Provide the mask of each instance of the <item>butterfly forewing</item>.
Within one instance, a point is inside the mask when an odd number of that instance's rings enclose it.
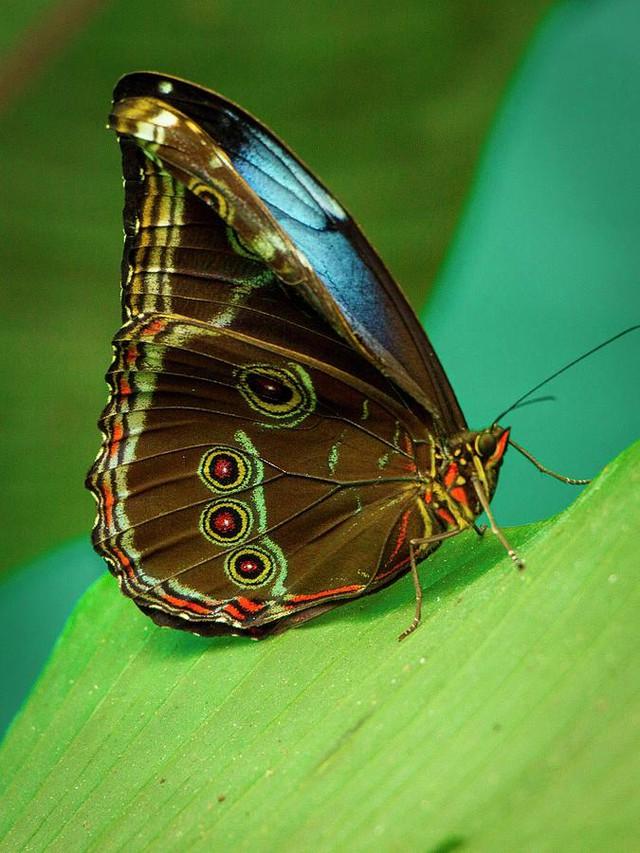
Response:
[[[114,94],[115,102],[144,97],[158,99],[190,118],[226,153],[237,172],[310,264],[314,274],[301,288],[319,313],[324,313],[335,328],[361,348],[377,367],[392,378],[432,414],[437,430],[444,434],[464,429],[466,423],[449,382],[422,328],[399,288],[352,218],[284,144],[269,130],[240,108],[210,91],[185,81],[150,73],[126,75],[118,84]]]

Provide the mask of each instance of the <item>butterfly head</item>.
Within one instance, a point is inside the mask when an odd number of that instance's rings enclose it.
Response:
[[[499,472],[509,439],[510,429],[495,424],[488,428],[478,431],[466,431],[453,437],[447,444],[446,460],[441,475],[442,480],[449,493],[469,520],[473,520],[481,510],[473,483],[476,481],[490,500],[496,489]]]

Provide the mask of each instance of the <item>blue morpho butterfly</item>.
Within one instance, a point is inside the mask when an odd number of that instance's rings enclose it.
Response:
[[[421,596],[416,564],[444,540],[472,526],[483,508],[515,563],[521,565],[488,510],[510,434],[496,423],[481,431],[470,431],[442,366],[404,296],[352,218],[274,134],[234,104],[205,88],[161,74],[134,72],[117,83],[110,123],[123,148],[125,242],[122,269],[123,324],[114,341],[114,358],[107,377],[111,393],[99,423],[105,439],[87,481],[99,507],[92,541],[129,597],[157,623],[205,635],[242,634],[259,637],[304,621],[345,601],[380,590],[411,570],[416,588],[416,615],[403,637],[419,624]]]

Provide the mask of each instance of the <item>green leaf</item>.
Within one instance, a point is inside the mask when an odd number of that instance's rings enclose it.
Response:
[[[639,714],[637,683],[637,560],[640,511],[640,442],[616,459],[567,511],[552,520],[510,531],[528,564],[527,572],[517,573],[493,536],[461,535],[422,565],[427,601],[424,625],[402,645],[395,639],[414,611],[409,578],[378,595],[348,604],[303,627],[259,643],[242,639],[208,640],[156,628],[119,595],[111,578],[99,581],[80,602],[32,696],[8,736],[0,760],[4,849],[178,849],[388,850],[631,849],[635,843],[638,759],[632,722]]]

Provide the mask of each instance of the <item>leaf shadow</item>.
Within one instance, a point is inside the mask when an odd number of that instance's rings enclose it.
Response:
[[[446,607],[451,600],[472,587],[477,580],[493,568],[511,569],[511,563],[499,542],[488,533],[481,538],[469,531],[442,545],[437,551],[422,562],[419,568],[424,595],[423,622],[429,619],[429,611],[437,600],[437,608]],[[335,608],[290,629],[299,632],[322,632],[344,623],[370,624],[373,620],[405,612],[409,622],[413,614],[414,593],[411,577],[407,574],[375,593],[338,603]],[[188,661],[205,654],[240,652],[243,646],[262,650],[281,640],[285,632],[266,637],[260,641],[244,636],[203,637],[174,629],[148,625],[148,619],[140,614],[142,630],[152,630],[155,634],[146,645],[145,653],[151,658],[169,660],[180,658]],[[540,525],[529,525],[510,530],[509,534],[515,545],[522,545],[538,530]],[[248,650],[242,654],[252,654]]]

